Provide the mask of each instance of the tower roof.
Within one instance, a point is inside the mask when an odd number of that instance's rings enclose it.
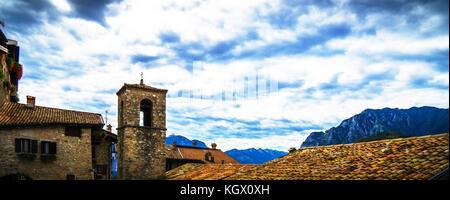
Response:
[[[163,89],[157,88],[143,84],[130,84],[124,83],[124,84],[120,90],[116,93],[118,95],[128,88],[130,88],[144,90],[156,92],[162,92],[167,93],[168,90],[167,89]]]

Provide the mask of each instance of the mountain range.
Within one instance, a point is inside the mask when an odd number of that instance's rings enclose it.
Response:
[[[342,121],[340,125],[329,129],[323,132],[312,132],[301,145],[301,147],[319,146],[339,144],[353,143],[359,139],[368,137],[376,133],[387,132],[395,132],[403,134],[407,136],[419,136],[445,133],[449,133],[449,109],[442,109],[434,107],[414,107],[407,109],[390,108],[378,109],[367,109],[360,113],[348,119]]]
[[[235,149],[223,152],[225,153],[233,158],[243,164],[261,164],[263,163],[279,157],[287,154],[287,152],[279,151],[268,149],[259,149],[252,148],[248,149],[241,150]],[[188,146],[193,146],[193,141],[197,142],[197,147],[208,148],[205,143],[199,140],[190,140],[184,136],[178,135],[171,135],[166,138],[166,144],[172,145],[174,141],[179,145]]]
[[[166,144],[171,145],[174,143],[172,142],[176,142],[177,145],[188,146],[193,146],[193,142],[197,142],[196,148],[197,147],[208,148],[208,146],[203,142],[199,140],[190,140],[187,138],[183,136],[179,135],[171,135],[167,137],[166,138]]]
[[[287,154],[287,152],[280,151],[269,149],[260,149],[250,148],[248,149],[240,150],[236,149],[228,150],[230,151],[225,151],[225,153],[233,158],[243,164],[261,164],[279,157],[283,156]]]

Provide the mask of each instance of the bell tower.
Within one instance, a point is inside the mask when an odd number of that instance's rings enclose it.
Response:
[[[168,90],[153,87],[145,85],[142,78],[140,84],[124,84],[120,90],[116,93],[118,97],[118,126],[117,130],[118,136],[118,179],[125,180],[133,180],[142,179],[146,180],[153,179],[165,179],[165,154],[166,120],[166,94]]]

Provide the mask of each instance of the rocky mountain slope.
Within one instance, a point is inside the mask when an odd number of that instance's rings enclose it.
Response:
[[[408,136],[419,136],[444,133],[449,133],[449,109],[443,109],[432,107],[413,107],[408,109],[393,109],[389,108],[379,109],[366,109],[361,113],[343,121],[339,126],[329,129],[324,132],[312,132],[302,144],[301,147],[320,146],[327,145],[353,143],[360,138],[368,137],[375,133],[384,132],[388,131],[401,133]]]
[[[197,147],[208,148],[209,148],[204,142],[197,140],[190,140],[187,138],[183,136],[179,135],[170,135],[166,137],[166,144],[171,145],[172,145],[174,141],[178,144],[176,145],[189,146],[193,146],[193,143],[194,141],[197,142]]]

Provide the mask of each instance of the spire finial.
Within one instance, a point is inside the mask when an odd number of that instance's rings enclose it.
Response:
[[[140,84],[143,85],[143,72],[141,72],[141,77]]]

